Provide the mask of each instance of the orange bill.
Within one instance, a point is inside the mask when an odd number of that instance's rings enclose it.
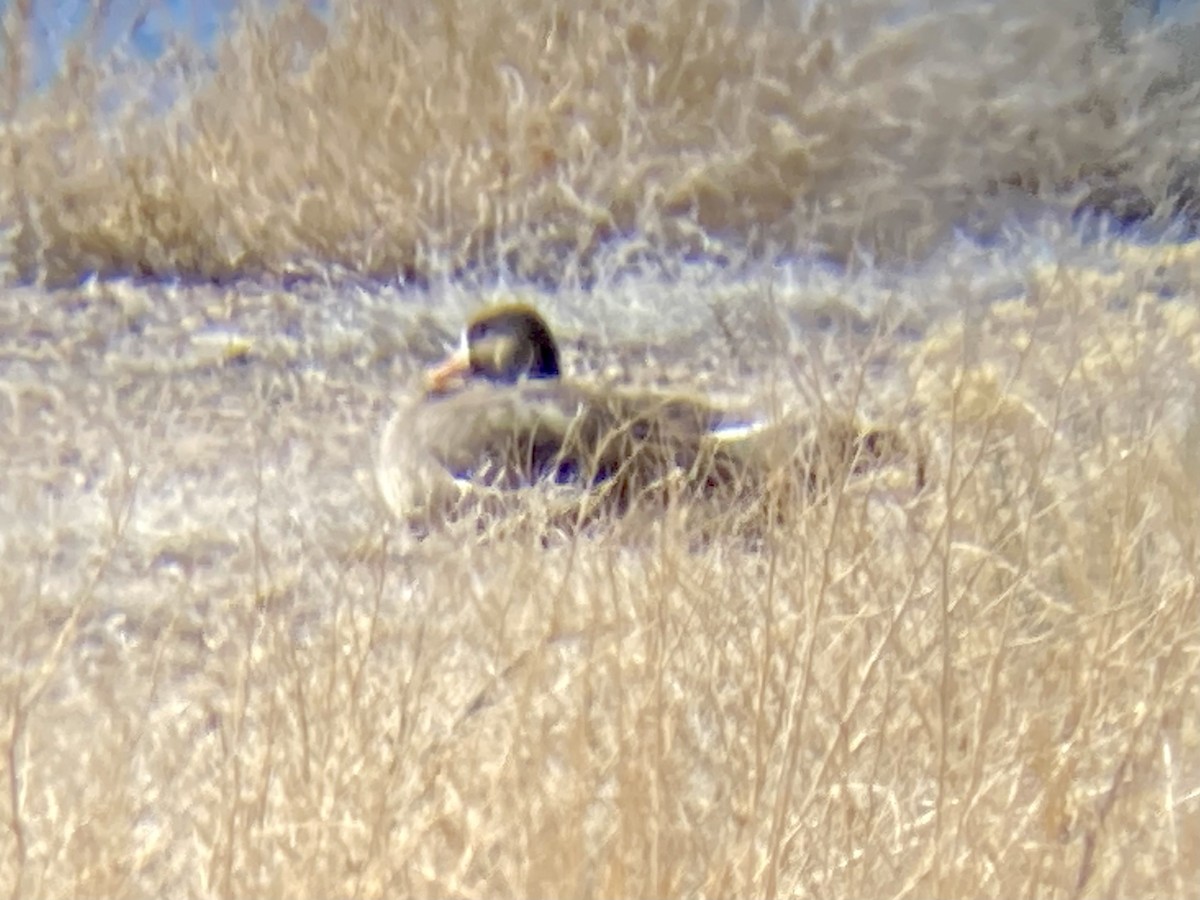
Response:
[[[465,349],[458,349],[441,363],[425,372],[425,383],[427,391],[430,395],[441,395],[449,392],[467,377],[471,369],[469,354]]]

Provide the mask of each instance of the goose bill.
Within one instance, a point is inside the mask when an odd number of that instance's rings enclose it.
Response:
[[[464,349],[459,349],[440,364],[428,370],[425,374],[425,383],[428,394],[435,396],[446,394],[464,382],[471,369],[469,353]]]

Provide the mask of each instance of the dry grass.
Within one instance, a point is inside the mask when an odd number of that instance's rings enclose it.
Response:
[[[369,441],[423,353],[395,358],[373,322],[396,298],[344,293],[351,334],[316,327],[329,305],[319,292],[170,291],[111,285],[49,302],[43,294],[9,294],[32,305],[6,322],[6,402],[3,596],[4,813],[0,881],[13,895],[598,896],[754,895],[943,896],[1187,896],[1200,862],[1200,627],[1195,389],[1200,371],[1200,332],[1192,299],[1162,301],[1157,292],[1196,283],[1198,255],[1121,257],[1118,275],[1084,269],[1028,270],[1025,295],[912,343],[799,332],[747,382],[869,409],[900,409],[905,395],[931,449],[930,486],[918,496],[899,470],[857,479],[749,542],[706,508],[685,505],[544,546],[536,526],[486,540],[452,529],[417,544],[389,523],[373,488]],[[223,302],[238,304],[249,348],[219,353],[171,323]],[[783,317],[813,297],[752,282],[723,298],[750,304],[765,296]],[[290,350],[269,340],[289,318],[310,338]],[[144,299],[133,344],[122,311]]]
[[[888,2],[818,3],[804,16],[784,2],[764,2],[758,14],[731,2],[561,4],[522,0],[481,12],[475,3],[392,4],[348,0],[334,5],[331,26],[296,3],[253,17],[215,51],[212,72],[184,45],[155,67],[93,63],[86,29],[61,76],[36,97],[23,90],[33,65],[22,52],[33,25],[20,14],[31,2],[9,5],[1,91],[9,111],[0,138],[0,196],[7,277],[70,284],[92,273],[216,278],[311,273],[335,265],[376,276],[418,278],[497,265],[554,283],[592,275],[595,252],[616,238],[632,239],[631,260],[691,253],[790,252],[800,246],[846,259],[856,248],[901,261],[923,251],[968,215],[993,228],[988,211],[1016,184],[1073,205],[1090,200],[1120,211],[1165,211],[1195,201],[1194,158],[1200,123],[1194,96],[1153,90],[1177,71],[1171,45],[1150,41],[1118,56],[1097,46],[1092,2],[975,4],[883,28]],[[167,115],[152,84],[181,82],[180,98]]]
[[[1076,245],[1051,233],[1044,266],[1008,258],[1006,299],[945,255],[911,273],[826,274],[803,267],[618,280],[631,258],[727,245],[867,244],[906,258],[1004,179],[1064,185],[1101,170],[1154,197],[1195,135],[1194,111],[1169,96],[1138,106],[1151,74],[1140,56],[1098,64],[1086,84],[1054,10],[1000,29],[978,10],[868,40],[862,5],[772,27],[719,6],[607,4],[562,14],[531,0],[485,16],[466,4],[398,14],[365,3],[338,9],[333,33],[310,21],[294,67],[295,10],[249,28],[220,49],[218,69],[167,117],[104,118],[98,77],[84,58],[42,97],[16,98],[22,2],[7,6],[9,115],[0,133],[0,185],[11,278],[62,282],[101,272],[239,276],[351,270],[430,275],[428,294],[342,280],[208,285],[96,280],[65,290],[9,285],[0,300],[0,894],[35,896],[589,896],[1188,897],[1200,871],[1200,253],[1195,246]],[[373,448],[381,425],[476,295],[438,274],[499,259],[568,282],[588,270],[605,290],[572,287],[537,298],[561,328],[575,371],[745,395],[783,410],[846,409],[920,433],[931,457],[925,492],[897,467],[853,479],[749,538],[723,513],[689,502],[546,542],[535,502],[518,508],[486,538],[451,526],[417,542],[386,515],[373,480]],[[597,253],[605,237],[640,229],[628,245]],[[1114,119],[1086,100],[1095,93],[1124,110]]]

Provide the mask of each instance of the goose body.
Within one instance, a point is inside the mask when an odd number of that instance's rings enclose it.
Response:
[[[803,477],[812,480],[826,449],[817,445],[829,442],[835,456],[859,468],[854,458],[863,447],[874,457],[882,432],[861,432],[846,423],[815,436],[811,426],[767,424],[758,417],[731,411],[689,394],[611,388],[563,378],[557,343],[544,319],[528,305],[514,304],[487,308],[468,321],[458,350],[426,374],[425,392],[393,416],[382,434],[377,472],[380,489],[391,510],[403,518],[445,514],[467,497],[505,505],[518,489],[536,486],[566,489],[620,510],[665,482],[703,494],[764,484],[769,473],[794,472],[800,457]]]
[[[420,502],[414,491],[455,496],[471,489],[508,490],[546,483],[585,490],[602,489],[624,504],[637,492],[673,474],[687,473],[706,483],[715,474],[699,472],[719,446],[760,427],[755,417],[734,414],[699,398],[683,394],[615,389],[562,378],[558,347],[544,319],[528,305],[514,304],[488,308],[467,322],[459,350],[426,374],[425,393],[393,416],[384,431],[380,446],[379,484],[390,507],[397,512],[409,511]],[[399,483],[407,475],[410,485]]]

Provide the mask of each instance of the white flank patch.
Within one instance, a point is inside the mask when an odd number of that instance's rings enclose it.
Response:
[[[763,431],[768,427],[768,423],[763,420],[748,422],[741,422],[725,424],[713,428],[709,433],[719,441],[734,441],[741,440]]]

